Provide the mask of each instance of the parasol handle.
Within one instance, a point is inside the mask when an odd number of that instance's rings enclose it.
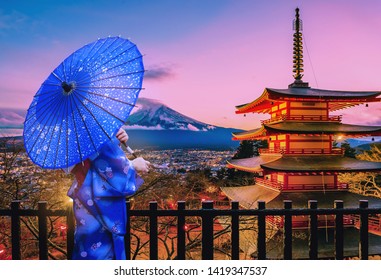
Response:
[[[129,153],[135,158],[137,158],[137,156],[133,150],[128,146],[126,144],[126,148]]]
[[[122,143],[125,147],[128,153],[130,154],[135,158],[139,157],[135,154],[135,152],[125,143],[127,142],[122,142]]]

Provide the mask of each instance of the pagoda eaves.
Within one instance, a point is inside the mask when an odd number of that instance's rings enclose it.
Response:
[[[283,134],[314,135],[318,136],[327,135],[337,135],[349,137],[381,136],[381,126],[368,126],[345,124],[330,122],[293,122],[283,121],[281,122],[266,124],[259,128],[242,132],[233,133],[233,140],[250,140],[265,139],[270,136],[274,135]]]
[[[351,172],[364,171],[368,172],[375,171],[381,171],[381,162],[376,162],[364,161],[342,156],[338,155],[318,155],[314,156],[284,156],[277,160],[270,162],[265,163],[260,166],[268,170],[287,172],[316,172],[316,173],[324,171],[339,172]]]
[[[285,121],[281,122],[269,124],[264,124],[264,126],[268,132],[273,133],[287,133],[310,134],[338,135],[347,136],[381,136],[381,126],[367,126],[359,125],[345,124],[334,122],[297,122]]]
[[[249,103],[236,106],[236,113],[239,114],[255,112],[258,113],[270,113],[272,106],[282,102],[288,101],[327,102],[329,103],[329,111],[334,111],[366,103],[375,102],[380,102],[381,98],[377,98],[381,93],[381,91],[345,91],[325,90],[306,87],[290,87],[286,89],[278,89],[266,88],[260,97]]]
[[[285,156],[280,154],[266,155],[261,155],[250,158],[238,159],[233,159],[228,162],[227,167],[253,173],[261,174],[262,172],[268,174],[274,172],[281,172],[281,174],[289,174],[293,176],[301,176],[305,175],[310,176],[335,176],[339,173],[354,172],[377,172],[381,171],[381,162],[374,162],[364,161],[342,156],[343,155],[320,155],[298,156]]]
[[[275,154],[269,154],[265,155],[262,155],[254,157],[241,159],[235,159],[228,161],[228,167],[231,168],[235,168],[243,171],[256,173],[261,172],[263,171],[261,165],[267,163],[274,161],[275,161],[281,158],[281,155]]]

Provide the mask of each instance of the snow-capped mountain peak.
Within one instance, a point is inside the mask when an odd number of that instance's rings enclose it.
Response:
[[[192,118],[186,116],[174,110],[157,100],[145,98],[139,98],[134,109],[128,119],[125,128],[128,129],[160,130],[178,130],[201,131],[207,131],[215,129],[215,127],[198,121]]]

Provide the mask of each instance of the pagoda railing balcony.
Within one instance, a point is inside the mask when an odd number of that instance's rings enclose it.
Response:
[[[320,191],[325,190],[330,191],[328,190],[333,190],[337,191],[340,190],[348,190],[348,184],[342,183],[337,185],[333,184],[323,184],[325,185],[317,184],[295,184],[285,185],[276,181],[263,179],[264,178],[256,178],[256,183],[275,189],[285,191],[306,190],[318,190]]]
[[[277,148],[275,149],[259,149],[259,153],[262,154],[288,154],[309,155],[313,155],[313,154],[317,155],[321,154],[328,155],[340,155],[344,154],[344,149],[340,148],[324,149],[309,148],[295,149],[289,149],[289,150],[281,148]]]
[[[336,184],[324,184],[324,186],[320,184],[293,184],[291,185],[285,186],[283,187],[283,191],[287,191],[304,190],[317,190],[321,191],[336,190],[334,191],[343,190],[348,190],[348,185],[346,184],[340,184],[336,186],[334,185]]]
[[[256,181],[256,183],[258,183],[274,189],[281,190],[283,189],[283,184],[280,183],[276,181],[268,180],[262,178],[258,178],[257,176]]]
[[[263,148],[259,148],[258,150],[260,154],[285,154],[287,150],[279,148],[275,149]]]
[[[318,115],[290,115],[292,116],[285,115],[281,115],[270,119],[261,121],[262,124],[266,124],[276,122],[289,120],[294,121],[307,121],[309,122],[314,121],[319,122],[323,121],[334,122],[341,122],[343,116],[339,115],[328,116]]]
[[[368,219],[369,227],[369,232],[377,233],[380,231],[381,227],[381,215],[369,215]],[[360,215],[353,215],[351,216],[354,221],[354,226],[357,228],[361,227],[360,226],[360,222],[361,220]]]
[[[326,216],[327,215],[323,216],[319,216],[318,221],[318,228],[331,228],[335,227],[335,224],[334,215]],[[301,220],[295,220],[295,218],[292,222],[292,227],[296,229],[298,228],[300,229],[304,229],[309,227],[309,221],[305,219]],[[355,226],[355,223],[352,215],[343,215],[343,226],[346,227]],[[274,226],[283,227],[284,227],[284,219],[283,217],[278,220],[274,221],[275,222],[271,221]],[[371,232],[372,227],[369,223],[369,231]],[[374,228],[376,229],[380,228],[380,226],[375,225]]]

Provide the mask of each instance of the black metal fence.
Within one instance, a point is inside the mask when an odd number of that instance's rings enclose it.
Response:
[[[356,215],[359,222],[359,258],[364,260],[368,259],[369,251],[369,225],[368,221],[369,215],[381,214],[381,208],[368,208],[368,201],[364,200],[359,201],[359,208],[343,208],[343,201],[335,201],[334,208],[324,209],[317,209],[317,201],[309,200],[307,209],[292,209],[292,201],[284,201],[284,209],[266,209],[263,201],[258,202],[258,209],[239,209],[239,202],[232,202],[230,209],[214,209],[213,201],[203,201],[201,209],[186,209],[186,203],[182,201],[177,202],[177,209],[166,210],[158,209],[157,202],[150,202],[148,210],[138,210],[130,209],[130,203],[127,202],[128,215],[127,222],[127,232],[125,240],[127,259],[131,259],[131,217],[146,216],[149,220],[149,259],[154,260],[159,258],[158,241],[158,217],[177,217],[177,242],[176,246],[177,254],[176,259],[184,260],[186,256],[186,217],[196,216],[201,218],[202,239],[201,244],[201,258],[205,260],[214,260],[214,218],[221,216],[230,216],[231,259],[238,260],[240,255],[240,217],[249,216],[256,217],[258,233],[255,237],[257,242],[257,259],[267,259],[266,252],[266,217],[273,216],[283,216],[283,259],[293,259],[292,233],[293,229],[292,221],[294,216],[308,216],[308,241],[309,259],[318,259],[318,215],[334,215],[335,219],[334,228],[334,259],[344,259],[344,215]],[[67,218],[67,257],[71,259],[74,240],[74,219],[71,207],[66,210],[47,210],[47,202],[39,202],[37,210],[20,209],[20,201],[13,201],[10,209],[0,210],[0,216],[11,216],[12,259],[21,259],[20,240],[20,218],[24,216],[37,216],[39,233],[38,239],[39,247],[39,259],[48,259],[48,247],[47,220],[48,216],[61,216]]]
[[[48,217],[51,216],[66,217],[67,225],[67,253],[68,259],[71,259],[74,240],[74,231],[75,225],[72,205],[65,210],[51,210],[47,209],[47,202],[42,201],[38,203],[38,209],[20,209],[20,205],[21,201],[13,201],[11,204],[11,209],[0,209],[0,216],[6,216],[11,217],[11,234],[12,256],[13,260],[21,260],[21,222],[20,224],[21,217],[37,217],[38,223],[38,242],[39,260],[48,260]]]

